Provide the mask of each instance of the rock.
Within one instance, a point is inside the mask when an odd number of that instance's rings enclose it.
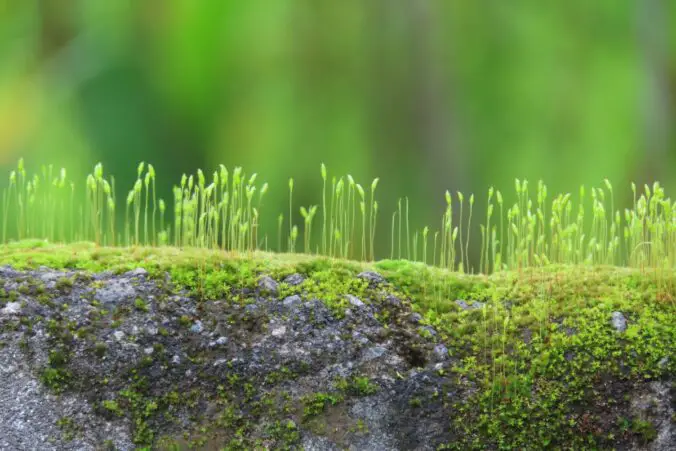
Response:
[[[368,347],[370,348],[365,349],[361,359],[362,362],[367,362],[379,358],[387,352],[387,349],[381,346]]]
[[[137,295],[136,291],[129,281],[125,279],[114,279],[109,281],[103,287],[98,289],[95,294],[95,299],[103,304],[107,309],[119,303],[132,302],[136,299]]]
[[[183,286],[171,284],[166,278],[105,272],[88,274],[72,272],[73,289],[56,291],[51,304],[31,290],[21,294],[20,302],[0,305],[0,450],[58,450],[135,449],[132,439],[141,437],[133,416],[110,413],[102,401],[116,401],[123,410],[136,401],[153,438],[143,445],[150,449],[162,448],[158,437],[178,437],[218,420],[224,407],[233,406],[232,414],[249,422],[236,437],[238,449],[272,449],[289,448],[375,450],[406,449],[430,450],[457,442],[488,448],[495,444],[479,430],[476,421],[481,409],[458,410],[480,398],[482,378],[474,364],[457,373],[455,360],[435,329],[388,285],[372,288],[357,297],[330,285],[273,301],[258,288],[233,284],[221,300],[204,301]],[[625,359],[628,372],[637,361],[656,379],[635,378],[629,382],[614,372],[579,388],[597,390],[598,396],[580,398],[573,410],[564,405],[562,413],[581,419],[575,412],[594,412],[603,433],[590,447],[667,450],[674,441],[671,402],[673,359],[658,345],[654,359],[641,359],[631,347]],[[565,369],[597,350],[584,333],[577,334],[583,347],[562,347],[555,363]],[[3,272],[0,277],[3,287],[31,286],[30,279],[53,278],[53,269]],[[641,443],[642,433],[617,434],[619,417],[626,417],[637,430],[658,434],[649,444]],[[61,355],[53,349],[67,350],[66,372],[44,372]],[[460,339],[461,354],[488,355],[482,338],[471,349]],[[110,309],[91,304],[96,288],[109,295]],[[530,322],[516,327],[512,338],[530,341]],[[213,436],[213,447],[225,447],[234,430]],[[482,318],[475,313],[460,318],[483,332]],[[519,436],[524,448],[538,449],[539,437]],[[32,321],[30,329],[13,318],[17,311]],[[662,344],[668,340],[668,328],[654,328]],[[134,307],[137,296],[153,307],[147,311]],[[71,383],[56,396],[62,375]],[[321,410],[314,419],[304,417],[307,408]],[[608,326],[608,314],[590,327]],[[564,315],[557,331],[569,333]],[[563,400],[567,398],[566,384],[557,384]],[[462,300],[470,311],[483,304]],[[120,399],[141,389],[139,399]],[[669,320],[656,316],[649,318],[662,326]],[[641,312],[636,312],[636,327],[642,326]],[[74,435],[68,428],[71,420],[77,430]],[[546,373],[536,382],[549,383]],[[225,390],[229,404],[220,404]],[[337,298],[351,313],[338,308]],[[578,433],[563,423],[566,433]],[[49,380],[58,382],[56,389],[45,382]],[[66,326],[64,334],[54,329]],[[463,421],[461,430],[452,428]]]
[[[622,333],[626,331],[627,325],[626,320],[624,316],[621,312],[616,311],[611,314],[611,322],[616,331]]]
[[[286,334],[286,328],[285,326],[281,326],[276,328],[275,328],[271,331],[271,335],[275,337],[280,337]]]
[[[418,330],[421,336],[429,336],[433,337],[437,335],[437,333],[435,329],[430,326],[421,326]]]
[[[158,333],[158,328],[154,326],[148,326],[145,330],[146,334],[150,335],[151,336],[156,336]]]
[[[346,297],[352,306],[357,307],[364,307],[365,305],[358,297],[348,294]]]
[[[278,293],[278,284],[275,280],[268,276],[262,276],[258,281],[258,286],[261,291],[267,293],[275,295]]]
[[[480,309],[484,307],[485,305],[484,303],[477,301],[471,301],[471,304],[468,304],[465,300],[457,299],[459,300],[455,300],[456,305],[457,305],[463,310],[471,310]]]
[[[402,301],[397,297],[393,295],[389,294],[385,297],[385,302],[389,305],[395,307],[399,307],[402,305]]]
[[[357,277],[361,279],[367,280],[371,285],[375,285],[384,283],[385,281],[384,277],[379,274],[375,272],[370,271],[366,271],[358,274]]]
[[[433,352],[436,361],[439,362],[445,361],[445,360],[449,359],[449,353],[447,347],[443,344],[438,344],[434,347]]]
[[[148,274],[147,270],[143,268],[136,268],[136,269],[129,271],[124,274],[125,277],[131,278],[135,278],[146,277]]]
[[[630,403],[628,418],[639,418],[654,431],[654,436],[650,442],[650,448],[644,448],[656,451],[672,451],[676,442],[676,426],[673,421],[676,414],[673,405],[673,390],[669,382],[661,381],[654,381],[649,383],[647,387],[640,391],[633,393]]]
[[[416,312],[412,313],[408,316],[408,321],[413,324],[417,324],[421,322],[422,320],[422,315]]]
[[[284,278],[283,281],[286,284],[290,286],[295,286],[299,285],[304,282],[305,278],[302,274],[294,273]]]
[[[22,310],[21,308],[21,304],[18,302],[8,302],[4,308],[0,309],[0,316],[16,316],[20,314]]]
[[[299,305],[302,301],[301,297],[298,295],[291,295],[293,296],[286,297],[283,301],[284,306],[289,307],[297,305]]]
[[[202,322],[200,320],[196,320],[192,326],[191,325],[190,331],[194,333],[201,333],[204,329]]]

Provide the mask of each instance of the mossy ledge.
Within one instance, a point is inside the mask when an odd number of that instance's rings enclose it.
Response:
[[[676,443],[675,393],[676,347],[676,278],[673,272],[608,267],[558,266],[472,277],[403,261],[386,261],[370,264],[302,255],[254,253],[242,254],[175,248],[100,248],[86,242],[62,247],[32,240],[0,247],[0,400],[0,449],[161,449],[369,449],[672,449]]]

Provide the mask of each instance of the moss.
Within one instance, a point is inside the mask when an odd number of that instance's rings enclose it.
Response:
[[[136,297],[134,304],[135,308],[140,311],[144,312],[148,312],[149,311],[149,307],[143,299],[137,298]]]
[[[457,274],[419,264],[400,261],[383,261],[372,265],[322,258],[268,254],[233,255],[215,251],[137,248],[133,249],[96,248],[85,243],[64,247],[47,245],[0,248],[0,255],[7,263],[26,268],[44,265],[60,268],[121,271],[144,266],[153,277],[169,270],[176,290],[186,290],[204,302],[224,298],[244,305],[260,274],[268,274],[278,279],[299,272],[306,280],[296,287],[280,283],[279,298],[295,294],[305,299],[321,298],[339,318],[349,306],[344,294],[353,294],[367,303],[383,302],[387,294],[410,300],[412,308],[422,314],[422,326],[430,326],[438,333],[434,338],[428,328],[418,329],[431,340],[446,343],[454,363],[435,372],[435,377],[454,382],[469,393],[469,398],[448,397],[442,392],[413,394],[408,402],[411,409],[448,408],[450,434],[458,439],[443,446],[449,449],[613,448],[626,434],[649,442],[656,428],[645,420],[634,418],[618,422],[632,401],[624,396],[649,382],[673,375],[676,370],[675,360],[663,360],[676,346],[674,273],[656,274],[611,267],[560,266],[498,273],[488,277]],[[300,368],[283,368],[254,381],[232,371],[225,380],[222,391],[204,381],[203,393],[189,394],[173,387],[152,395],[137,383],[125,386],[119,397],[120,407],[133,421],[137,443],[152,444],[165,413],[178,406],[194,409],[215,399],[222,410],[216,421],[205,425],[208,434],[214,427],[223,429],[220,443],[252,449],[256,441],[248,438],[255,425],[265,424],[269,435],[284,442],[286,417],[295,403],[259,392],[304,373]],[[337,393],[317,393],[302,398],[300,417],[322,419],[322,413],[341,402],[344,396],[367,396],[378,387],[364,375],[335,382]],[[57,388],[68,385],[67,363],[54,362],[43,372],[44,382]],[[367,269],[379,271],[389,283],[376,289],[354,276]],[[46,327],[57,343],[66,343],[72,327],[51,321]],[[612,328],[610,318],[613,311],[621,311],[627,319],[628,328],[622,335]],[[485,307],[465,309],[454,300],[481,301]],[[381,321],[405,321],[386,311],[378,316]],[[416,338],[420,356],[433,344]],[[117,328],[126,312],[115,311],[112,326]],[[191,327],[195,318],[184,316],[179,319],[181,327]],[[191,437],[196,444],[208,435],[197,430]],[[160,337],[169,336],[169,331],[159,328]],[[18,299],[17,292],[8,292],[9,299]],[[255,318],[249,318],[251,328],[257,324]],[[143,375],[142,360],[136,369]]]
[[[68,417],[61,417],[56,423],[57,427],[61,430],[61,436],[64,441],[69,442],[81,435],[81,428],[72,418]]]
[[[344,393],[355,396],[367,396],[375,394],[379,389],[378,385],[365,376],[353,376],[349,378],[337,378],[334,382],[334,387]]]
[[[636,418],[631,421],[631,431],[635,434],[639,436],[642,442],[646,443],[651,441],[657,438],[657,431],[654,425],[649,421],[643,420],[639,418]]]
[[[120,417],[124,415],[122,408],[119,405],[115,400],[104,400],[101,404],[104,409],[110,412],[115,415]]]
[[[307,419],[320,414],[330,405],[333,406],[344,400],[343,397],[337,394],[325,393],[320,392],[304,396],[301,400],[303,404],[303,418]]]
[[[69,293],[73,286],[73,279],[68,277],[60,277],[56,282],[55,287],[58,291]]]

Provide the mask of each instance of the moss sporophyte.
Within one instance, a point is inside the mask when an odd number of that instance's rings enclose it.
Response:
[[[453,271],[487,273],[559,264],[616,265],[659,271],[676,268],[676,205],[657,182],[640,190],[632,183],[633,205],[621,211],[616,209],[613,185],[607,179],[598,187],[580,188],[579,195],[559,194],[550,198],[546,185],[539,180],[533,198],[527,180],[516,179],[514,202],[510,207],[503,193],[491,187],[476,232],[475,196],[446,192],[446,208],[437,229],[428,225],[417,228],[410,226],[409,198],[397,202],[389,229],[390,257],[418,261]],[[240,166],[230,171],[222,165],[212,175],[210,183],[201,169],[194,175],[183,175],[179,183],[173,187],[173,207],[158,196],[158,175],[152,165],[141,162],[136,168],[137,178],[127,195],[125,208],[120,209],[115,178],[106,174],[100,162],[83,182],[69,179],[66,169],[56,170],[49,164],[30,175],[21,159],[16,170],[11,171],[2,196],[2,242],[32,238],[57,243],[88,241],[107,246],[161,246],[192,247],[244,252],[269,249],[268,231],[261,229],[261,218],[271,209],[263,204],[269,184],[257,182],[257,173],[248,176]],[[368,192],[350,175],[332,178],[327,190],[328,170],[322,163],[320,173],[323,184],[321,199],[309,207],[294,207],[294,179],[288,179],[288,220],[278,214],[277,251],[298,252],[297,240],[302,233],[303,252],[348,259],[376,260],[376,245],[378,233],[379,204],[375,196],[379,178],[372,180]],[[321,208],[321,243],[314,244],[314,218]],[[477,235],[481,241],[478,262],[470,258],[470,242]],[[428,252],[428,236],[433,233],[432,252]],[[299,212],[303,222],[301,228],[295,222]],[[460,214],[454,218],[454,207]]]

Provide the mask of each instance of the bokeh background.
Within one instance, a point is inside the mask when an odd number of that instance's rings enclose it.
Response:
[[[333,174],[350,174],[367,186],[373,177],[380,176],[381,227],[387,228],[398,197],[409,195],[414,226],[439,223],[446,189],[475,192],[482,201],[490,184],[511,194],[514,177],[546,180],[550,193],[576,191],[580,184],[599,186],[607,176],[628,201],[630,180],[640,184],[659,180],[674,194],[676,181],[676,2],[668,0],[467,1],[401,0],[337,1],[205,0],[0,0],[0,165],[7,170],[23,156],[29,168],[51,163],[84,175],[98,160],[117,177],[120,198],[133,183],[137,161],[153,162],[167,199],[181,174],[203,167],[209,174],[219,163],[242,166],[270,183],[266,220],[273,231],[277,213],[286,210],[288,177],[296,178],[296,205],[321,203],[319,163],[325,162]]]

